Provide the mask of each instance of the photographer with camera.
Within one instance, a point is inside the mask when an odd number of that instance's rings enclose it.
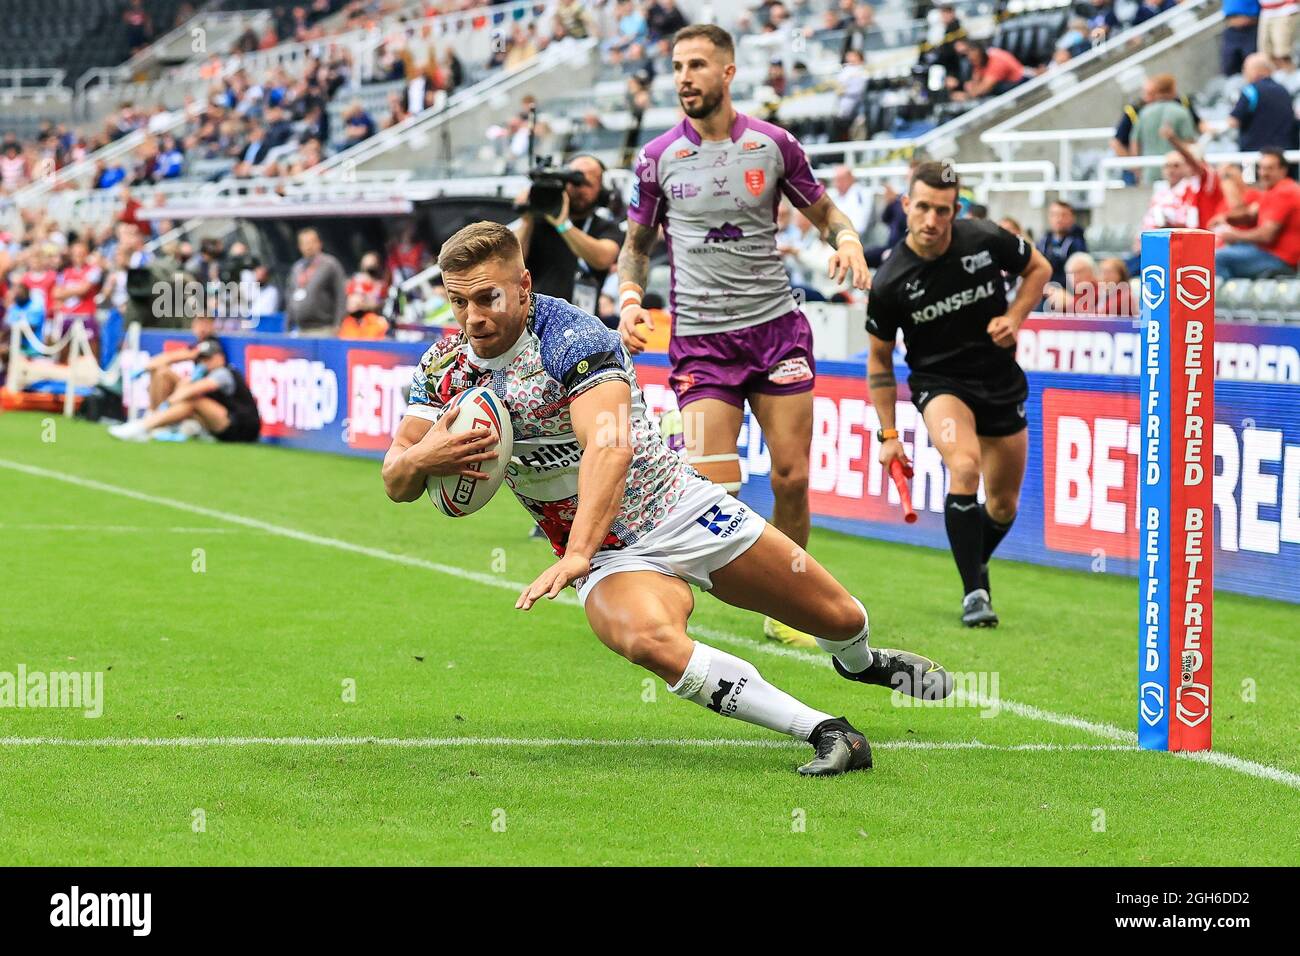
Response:
[[[591,155],[578,155],[563,169],[538,166],[531,171],[532,186],[518,197],[516,205],[523,215],[515,228],[532,281],[533,291],[563,299],[594,316],[597,312],[599,291],[621,250],[623,231],[604,206],[603,164]]]

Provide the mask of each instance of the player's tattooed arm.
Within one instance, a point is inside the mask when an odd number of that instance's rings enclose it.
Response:
[[[897,396],[897,388],[893,367],[894,342],[870,334],[867,364],[869,391],[872,405],[876,410],[881,429],[886,431],[896,429],[895,411]],[[906,464],[906,456],[902,444],[896,437],[881,443],[880,462],[887,467],[891,459],[898,458]]]
[[[645,324],[652,332],[654,328],[653,316],[640,305],[649,274],[649,257],[655,241],[657,226],[646,226],[629,219],[627,223],[627,234],[618,258],[619,298],[619,335],[625,347],[632,356],[645,350],[648,339],[639,326]]]
[[[828,193],[824,193],[815,203],[800,210],[818,230],[821,238],[835,249],[828,263],[828,274],[838,285],[851,275],[853,287],[865,291],[870,285],[871,275],[865,260],[861,239],[849,218],[835,206]]]
[[[655,242],[657,227],[648,227],[629,219],[627,223],[627,233],[617,261],[619,282],[633,282],[643,288],[648,280],[649,270],[649,258]]]

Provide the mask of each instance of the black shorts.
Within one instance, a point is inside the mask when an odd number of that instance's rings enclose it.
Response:
[[[219,442],[255,442],[259,440],[261,423],[257,416],[248,414],[238,410],[229,410],[230,422],[227,428],[214,436]]]
[[[913,403],[920,413],[924,413],[925,408],[936,396],[945,394],[955,396],[971,409],[975,419],[977,435],[984,437],[1004,437],[1018,433],[1028,426],[1024,400],[1010,401],[992,401],[985,397],[982,389],[972,387],[955,380],[930,375],[914,374],[908,379]]]

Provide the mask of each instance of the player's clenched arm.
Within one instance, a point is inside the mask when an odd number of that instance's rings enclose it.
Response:
[[[838,284],[843,282],[851,274],[853,287],[865,291],[871,284],[870,270],[865,261],[861,239],[849,217],[836,207],[828,193],[824,193],[816,202],[800,210],[819,231],[820,237],[836,250],[828,262],[828,275]]]
[[[655,240],[658,227],[642,225],[629,217],[626,238],[618,257],[619,297],[620,321],[618,331],[623,344],[632,355],[640,354],[646,346],[647,338],[637,326],[643,322],[653,331],[653,320],[648,310],[641,307],[641,300],[649,275],[649,259]]]
[[[897,398],[897,389],[893,362],[894,342],[870,334],[867,364],[868,384],[871,402],[876,411],[881,429],[887,431],[896,429],[895,413]],[[881,444],[880,461],[887,468],[891,460],[895,458],[906,461],[906,456],[902,445],[898,438],[892,438]]]
[[[1016,296],[1004,315],[995,317],[987,327],[988,333],[996,344],[1003,347],[1015,346],[1018,330],[1032,310],[1042,301],[1044,288],[1053,273],[1051,265],[1042,253],[1036,249],[1032,249],[1029,261],[1020,273],[1022,280]]]
[[[627,380],[613,379],[596,384],[577,395],[571,402],[569,412],[575,435],[583,449],[578,475],[578,505],[563,556],[521,593],[516,608],[527,610],[544,595],[553,600],[572,582],[591,573],[590,560],[603,543],[620,509],[624,494],[628,470],[633,456],[630,434],[631,392]]]
[[[426,480],[429,476],[460,474],[479,479],[488,479],[488,475],[473,469],[475,464],[498,456],[494,449],[499,437],[491,430],[484,427],[476,428],[455,436],[449,434],[448,429],[459,413],[459,407],[453,407],[435,423],[409,413],[401,422],[393,442],[383,459],[382,474],[387,494],[395,503],[416,501],[424,493]]]

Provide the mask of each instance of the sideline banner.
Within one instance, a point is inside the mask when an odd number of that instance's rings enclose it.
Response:
[[[1032,317],[1022,329],[1018,353],[1029,379],[1030,452],[1019,517],[998,555],[1015,560],[1135,576],[1139,557],[1138,514],[1140,325],[1134,320],[1098,320]],[[1300,599],[1300,450],[1300,326],[1219,325],[1215,329],[1214,473],[1211,482],[1215,530],[1215,587],[1300,603]],[[380,457],[404,411],[404,390],[426,344],[233,335],[222,337],[234,364],[243,370],[262,411],[264,442],[323,451]],[[815,523],[838,531],[946,549],[942,510],[946,474],[905,388],[907,368],[899,366],[899,428],[916,470],[911,496],[919,521],[905,525],[895,491],[877,461],[876,415],[868,400],[863,362],[818,362],[810,493]],[[745,501],[770,514],[769,462],[761,434],[746,412],[740,445]],[[667,384],[666,356],[647,356],[638,362],[638,375],[654,412],[676,404]],[[128,368],[138,368],[149,354],[193,342],[186,332],[145,331],[140,355],[123,356]],[[126,396],[135,407],[148,400],[143,379],[137,379]]]

